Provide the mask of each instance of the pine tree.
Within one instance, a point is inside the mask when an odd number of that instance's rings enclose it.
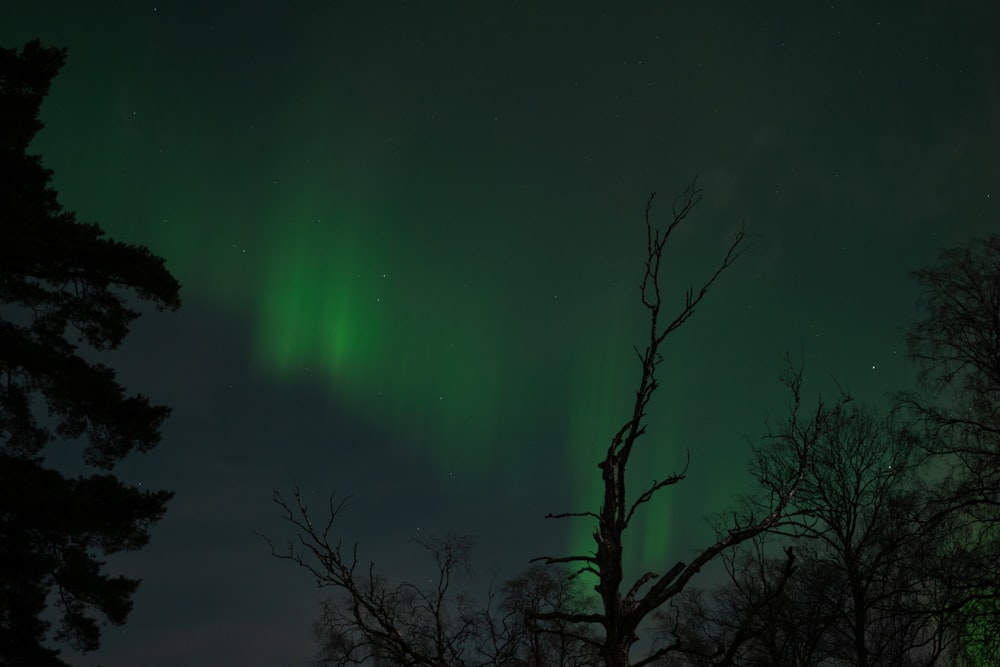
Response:
[[[127,394],[110,367],[87,360],[119,346],[139,312],[133,308],[142,300],[162,310],[179,308],[179,283],[147,248],[111,241],[97,224],[78,222],[74,214],[62,209],[40,156],[28,153],[29,144],[43,126],[39,119],[40,106],[65,59],[65,51],[31,42],[18,49],[0,49],[0,665],[64,665],[51,639],[80,651],[92,651],[100,645],[100,622],[124,624],[139,581],[106,573],[102,556],[141,548],[149,541],[149,527],[161,518],[173,493],[144,491],[124,484],[110,473],[115,464],[132,452],[154,448],[169,408],[150,404],[148,397]],[[54,449],[80,448],[88,474],[69,477],[51,464]],[[50,618],[58,621],[53,635]]]

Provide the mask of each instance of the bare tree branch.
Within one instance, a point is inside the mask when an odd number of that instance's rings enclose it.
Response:
[[[641,302],[648,312],[649,324],[645,348],[633,347],[640,362],[640,371],[630,415],[613,435],[604,457],[598,464],[602,481],[603,495],[599,510],[552,514],[551,518],[584,517],[595,519],[595,554],[586,556],[542,557],[545,563],[583,562],[587,564],[582,570],[596,575],[601,608],[598,613],[566,613],[555,609],[543,618],[600,625],[605,634],[601,650],[606,667],[625,667],[631,664],[629,654],[641,623],[654,611],[681,592],[693,576],[718,555],[778,524],[788,509],[788,503],[802,482],[808,463],[809,448],[822,431],[829,416],[839,409],[840,403],[828,410],[820,403],[811,431],[801,430],[796,422],[801,400],[801,373],[791,375],[789,384],[793,394],[793,424],[785,445],[798,448],[799,467],[762,519],[739,525],[722,535],[716,543],[703,550],[690,564],[678,563],[663,575],[653,572],[642,574],[622,596],[623,572],[623,535],[639,508],[650,501],[659,491],[684,480],[690,459],[682,471],[654,481],[631,502],[627,501],[627,472],[632,452],[639,438],[645,434],[647,409],[658,386],[657,369],[662,360],[660,348],[668,336],[689,320],[719,277],[739,258],[744,249],[745,231],[741,226],[717,267],[697,289],[690,287],[684,294],[683,302],[668,316],[661,281],[661,268],[667,242],[701,200],[702,192],[695,179],[674,201],[672,220],[663,228],[656,227],[650,218],[655,193],[650,194],[645,211],[646,235],[646,254],[643,277],[639,285]],[[635,664],[650,665],[675,647],[662,647]]]

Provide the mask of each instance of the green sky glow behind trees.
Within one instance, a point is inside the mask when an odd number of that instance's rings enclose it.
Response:
[[[692,6],[430,7],[410,2],[232,8],[185,3],[120,7],[17,1],[0,35],[6,47],[34,38],[68,48],[69,58],[42,110],[46,126],[33,146],[53,170],[62,204],[124,241],[150,245],[183,284],[186,310],[172,327],[193,332],[183,350],[167,335],[147,331],[145,357],[184,358],[205,369],[231,349],[242,361],[218,370],[219,384],[260,382],[272,392],[217,428],[235,441],[245,440],[268,405],[294,406],[266,429],[310,437],[249,451],[240,462],[268,481],[255,494],[323,469],[325,490],[392,495],[396,483],[352,468],[352,444],[375,432],[395,447],[370,456],[396,460],[448,508],[427,510],[439,527],[483,534],[485,553],[537,557],[533,544],[554,534],[574,546],[589,539],[589,526],[562,522],[526,533],[508,517],[586,509],[598,481],[596,462],[625,415],[638,369],[631,346],[640,340],[644,314],[637,296],[643,247],[642,210],[650,190],[659,192],[652,216],[668,218],[671,196],[698,174],[706,198],[667,252],[667,282],[677,298],[715,264],[744,218],[750,250],[723,278],[692,321],[671,338],[641,465],[650,478],[680,469],[691,450],[691,475],[643,516],[641,561],[677,560],[711,535],[702,517],[726,509],[747,480],[747,441],[765,432],[764,418],[783,413],[779,375],[786,351],[805,354],[807,392],[830,392],[834,375],[860,399],[875,399],[910,382],[901,330],[913,317],[916,290],[906,273],[933,260],[938,250],[996,230],[999,205],[995,18],[984,3],[815,7],[789,2],[734,9],[721,3]],[[185,480],[164,479],[183,502],[219,507],[218,522],[249,522],[246,500],[189,471],[187,450],[217,451],[185,416],[211,421],[219,395],[191,391],[191,406],[177,405],[174,438],[158,451]],[[294,409],[321,392],[324,407],[356,416],[366,431],[322,431],[316,416]],[[388,533],[391,516],[360,519],[374,533]],[[209,337],[210,323],[199,312],[226,322],[227,337]],[[423,492],[392,500],[397,506],[422,508]],[[220,452],[205,468],[227,472],[231,456]],[[474,512],[479,525],[454,525]],[[275,459],[289,461],[274,480]]]

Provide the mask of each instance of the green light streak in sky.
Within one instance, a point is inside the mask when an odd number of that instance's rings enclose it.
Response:
[[[314,219],[313,224],[304,221],[275,225],[287,230],[285,235],[276,239],[266,259],[258,311],[257,353],[259,361],[284,374],[313,369],[329,374],[345,384],[354,382],[358,369],[368,365],[372,348],[378,346],[382,333],[377,325],[382,305],[378,282],[386,282],[387,275],[378,271],[378,266],[359,266],[354,240],[342,232],[338,234],[323,226],[322,220]]]
[[[425,228],[418,215],[404,208],[366,203],[363,195],[341,200],[332,194],[323,196],[300,185],[275,192],[258,246],[262,249],[258,294],[252,306],[255,320],[254,355],[260,367],[289,380],[318,379],[329,389],[334,400],[410,451],[424,452],[445,473],[479,469],[493,459],[497,422],[503,412],[501,389],[506,377],[501,343],[507,334],[496,306],[503,300],[478,289],[475,274],[458,280],[432,241],[404,230]],[[330,447],[344,446],[332,435]]]

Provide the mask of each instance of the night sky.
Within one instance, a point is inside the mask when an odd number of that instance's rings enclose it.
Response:
[[[322,596],[306,573],[274,558],[256,532],[287,536],[270,494],[297,485],[320,506],[331,491],[355,496],[338,533],[391,575],[420,581],[431,573],[411,539],[428,534],[475,534],[477,582],[515,574],[534,556],[563,554],[587,544],[587,524],[545,521],[544,513],[594,509],[600,453],[629,412],[645,315],[638,298],[645,244],[642,213],[650,191],[657,190],[653,219],[668,222],[672,197],[697,175],[705,199],[676,237],[666,261],[672,297],[710,274],[744,219],[751,246],[668,346],[650,426],[633,478],[644,484],[691,462],[687,481],[664,492],[637,527],[630,564],[667,568],[713,537],[704,517],[727,508],[748,486],[749,447],[785,409],[779,377],[786,352],[805,355],[807,399],[834,392],[834,377],[860,400],[879,402],[913,382],[901,331],[916,317],[917,290],[907,273],[932,261],[940,250],[1000,230],[1000,6],[992,2],[525,3],[521,2],[4,2],[0,44],[14,48],[35,37],[70,54],[42,109],[46,127],[33,145],[52,169],[62,204],[121,240],[149,245],[182,282],[184,305],[178,313],[147,313],[123,347],[107,357],[125,385],[175,409],[159,447],[116,468],[126,482],[177,491],[148,548],[111,564],[143,581],[128,625],[107,629],[103,648],[80,663],[127,666],[304,665],[315,649],[310,632]]]

